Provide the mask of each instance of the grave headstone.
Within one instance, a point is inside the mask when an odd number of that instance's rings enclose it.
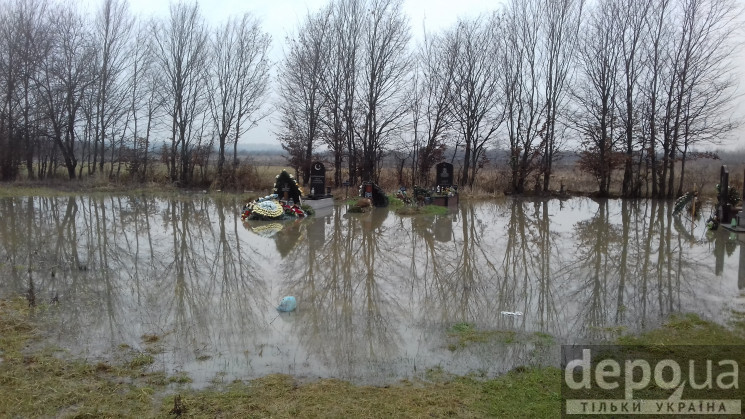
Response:
[[[378,207],[387,207],[389,204],[389,200],[384,190],[376,184],[372,182],[363,182],[362,187],[360,190],[360,197],[371,199],[373,206]]]
[[[453,186],[453,165],[449,163],[445,162],[441,162],[436,165],[436,186],[442,187],[448,187]]]
[[[323,196],[326,191],[326,170],[324,165],[320,162],[316,162],[312,164],[310,172],[310,197],[313,198]]]

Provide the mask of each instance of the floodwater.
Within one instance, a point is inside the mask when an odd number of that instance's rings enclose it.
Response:
[[[724,230],[707,233],[703,222],[711,208],[697,221],[672,215],[672,204],[654,200],[629,201],[580,198],[545,200],[511,199],[477,203],[464,203],[446,216],[401,217],[384,208],[363,214],[348,214],[342,205],[300,222],[242,224],[240,217],[241,201],[213,200],[208,194],[171,198],[85,195],[74,197],[0,198],[0,296],[27,295],[31,286],[50,343],[93,361],[113,359],[124,348],[154,352],[153,370],[189,374],[195,387],[276,373],[291,374],[302,379],[334,377],[358,383],[381,384],[425,376],[428,371],[495,376],[521,365],[557,364],[560,344],[599,341],[627,332],[654,328],[675,312],[691,312],[725,324],[733,311],[745,308],[745,248],[742,239]],[[477,330],[501,331],[485,342],[461,344],[453,333],[453,326],[469,322]],[[296,312],[279,314],[274,308],[285,295],[295,296],[299,304]]]

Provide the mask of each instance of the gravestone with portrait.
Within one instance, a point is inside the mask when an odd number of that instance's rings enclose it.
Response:
[[[432,204],[447,207],[457,207],[458,203],[458,198],[457,189],[454,183],[454,169],[452,163],[442,162],[435,165],[436,175],[436,182],[435,193],[432,197]]]
[[[443,188],[448,188],[453,186],[453,165],[449,163],[445,162],[441,162],[436,165],[436,186]]]

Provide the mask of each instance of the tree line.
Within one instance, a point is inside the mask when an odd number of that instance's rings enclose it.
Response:
[[[610,193],[614,173],[624,173],[619,189],[625,197],[669,197],[682,193],[686,161],[697,157],[696,146],[719,143],[735,125],[730,109],[736,85],[733,59],[736,48],[739,6],[734,0],[616,0],[605,2],[534,0],[507,0],[490,13],[460,19],[453,26],[414,37],[411,23],[403,9],[403,0],[331,0],[319,10],[309,11],[283,43],[283,56],[273,63],[269,57],[272,39],[250,13],[215,26],[208,25],[197,3],[173,3],[166,18],[137,19],[125,0],[103,0],[93,15],[66,3],[48,0],[0,0],[0,98],[0,179],[45,178],[62,165],[71,179],[101,172],[117,177],[123,169],[135,179],[146,179],[158,158],[167,167],[166,179],[186,185],[210,180],[223,188],[236,182],[240,138],[267,115],[277,124],[277,138],[304,184],[309,180],[310,163],[322,153],[334,168],[333,184],[379,179],[384,158],[395,161],[401,184],[429,184],[435,163],[447,159],[458,167],[458,185],[472,187],[481,169],[490,164],[505,168],[511,192],[521,193],[529,189],[548,191],[555,163],[566,150],[580,152],[579,167],[596,178],[600,196]],[[486,151],[498,148],[507,151],[505,161],[489,162]]]
[[[325,8],[308,14],[290,40],[279,73],[282,142],[296,167],[307,177],[309,164],[318,148],[329,150],[338,185],[345,170],[352,182],[377,178],[382,155],[391,155],[396,161],[401,183],[428,184],[434,164],[446,158],[459,166],[458,184],[471,187],[481,168],[489,163],[485,152],[493,147],[508,150],[508,161],[493,163],[507,167],[510,192],[521,193],[530,188],[548,192],[554,164],[563,151],[579,151],[581,168],[597,178],[599,195],[609,194],[613,171],[623,171],[622,195],[628,197],[648,196],[669,197],[682,192],[686,160],[700,156],[692,152],[694,145],[718,143],[735,126],[730,108],[736,83],[733,70],[738,8],[731,0],[622,0],[602,2],[535,0],[508,0],[491,13],[458,21],[452,27],[436,32],[426,32],[415,46],[401,0],[331,0]]]
[[[269,88],[269,60],[270,36],[261,29],[260,22],[249,14],[231,18],[218,27],[208,26],[198,4],[172,3],[168,17],[142,20],[135,17],[125,0],[103,0],[94,13],[84,13],[71,2],[55,2],[51,0],[3,0],[0,15],[0,93],[2,99],[0,118],[0,180],[17,179],[23,170],[29,179],[43,179],[53,175],[56,167],[64,166],[70,179],[107,171],[108,176],[119,176],[122,169],[135,179],[147,179],[154,156],[165,164],[168,180],[185,186],[202,180],[207,162],[216,160],[216,181],[229,184],[238,164],[237,147],[239,138],[262,117],[261,110]]]

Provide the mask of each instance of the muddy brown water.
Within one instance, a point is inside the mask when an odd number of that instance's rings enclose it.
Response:
[[[399,217],[393,210],[377,209],[365,214],[348,214],[342,205],[303,221],[243,224],[239,216],[241,201],[227,202],[200,195],[175,198],[128,196],[29,197],[0,199],[0,296],[28,295],[31,286],[49,342],[92,361],[115,359],[124,347],[154,353],[153,370],[189,374],[197,388],[212,382],[254,378],[273,373],[287,373],[303,379],[333,377],[368,384],[385,384],[405,378],[425,377],[428,371],[495,376],[518,366],[556,364],[561,343],[601,341],[615,337],[619,331],[632,332],[656,327],[673,313],[689,311],[725,324],[733,311],[745,307],[745,240],[723,230],[707,234],[704,222],[711,209],[707,206],[701,219],[672,215],[671,203],[650,200],[630,201],[577,198],[562,200],[509,199],[477,203],[461,202],[459,208],[444,216]],[[499,331],[482,342],[462,343],[452,329],[467,322],[476,330]],[[297,297],[297,311],[280,315],[274,308],[285,295]]]

